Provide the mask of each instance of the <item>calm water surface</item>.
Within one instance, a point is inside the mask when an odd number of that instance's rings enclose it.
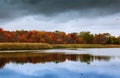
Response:
[[[20,51],[1,51],[0,54],[0,78],[120,78],[120,48],[109,48],[105,49],[105,48],[100,49],[94,48],[96,49],[77,49],[73,50],[65,49],[56,49],[46,50],[26,51],[28,50]]]

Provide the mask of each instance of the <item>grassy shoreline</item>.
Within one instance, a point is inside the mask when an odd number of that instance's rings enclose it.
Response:
[[[36,50],[49,49],[53,49],[68,48],[120,48],[120,45],[114,45],[108,44],[110,45],[106,44],[108,45],[96,44],[54,44],[40,43],[0,43],[0,50]]]
[[[53,47],[49,44],[45,43],[0,43],[0,50],[33,50],[46,49],[51,49]]]
[[[120,48],[120,45],[116,45],[106,44],[107,45],[101,44],[53,44],[53,46],[52,44],[53,48]]]

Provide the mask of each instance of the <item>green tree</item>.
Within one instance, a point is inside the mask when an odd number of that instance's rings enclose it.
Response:
[[[91,35],[91,33],[87,31],[88,32],[80,32],[79,37],[81,37],[85,42],[86,43],[92,43],[93,42],[93,38],[94,38],[92,33]]]

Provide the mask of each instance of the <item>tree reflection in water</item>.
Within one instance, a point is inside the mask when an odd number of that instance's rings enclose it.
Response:
[[[3,68],[6,64],[11,62],[16,63],[22,64],[26,63],[30,63],[34,64],[39,63],[54,62],[56,63],[65,62],[67,60],[72,61],[76,61],[83,62],[89,64],[93,61],[96,60],[101,61],[99,60],[109,61],[111,57],[109,56],[95,56],[88,54],[72,54],[58,53],[43,53],[29,52],[11,52],[13,53],[8,52],[6,53],[0,53],[0,68]]]

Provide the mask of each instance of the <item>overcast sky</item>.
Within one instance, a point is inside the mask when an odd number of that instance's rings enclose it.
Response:
[[[53,31],[57,30],[62,31],[69,33],[70,32],[74,32],[89,31],[93,33],[101,33],[108,32],[113,35],[117,35],[116,36],[120,35],[120,0],[0,0],[0,27],[7,30],[19,30],[23,29],[28,30],[38,30],[49,31]]]

